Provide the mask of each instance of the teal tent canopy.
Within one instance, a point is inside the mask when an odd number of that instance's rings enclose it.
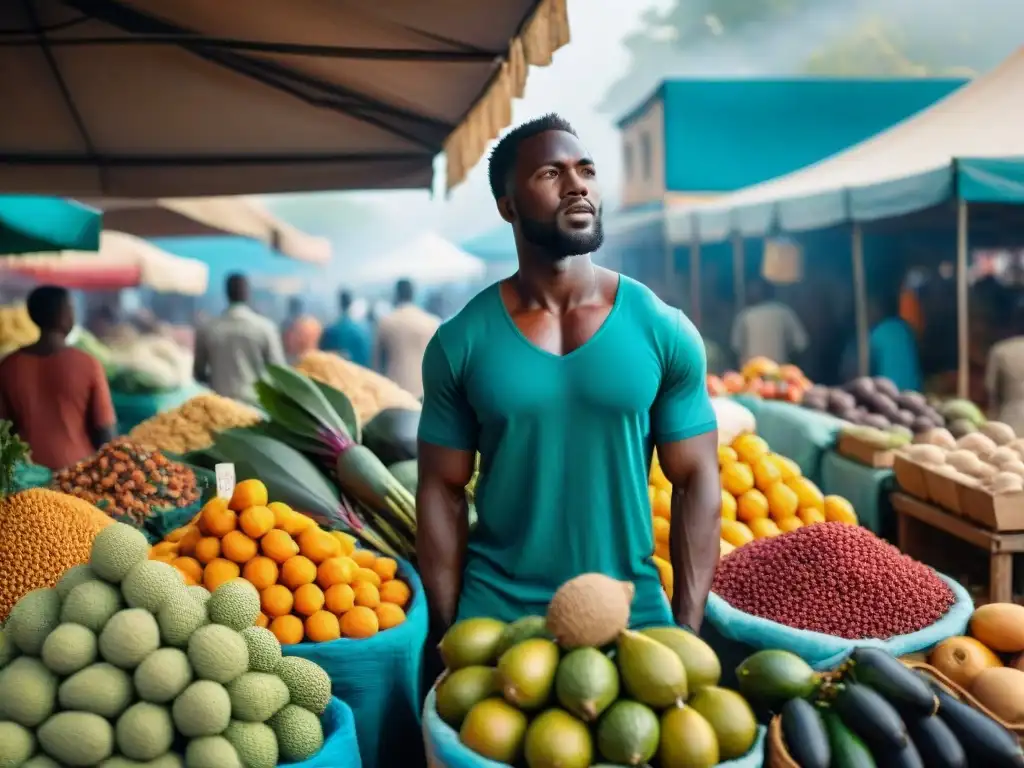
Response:
[[[0,254],[13,254],[64,251],[97,251],[99,247],[99,237],[103,222],[102,213],[79,203],[55,197],[35,196],[0,195]]]
[[[464,251],[486,262],[494,263],[517,260],[517,253],[513,231],[510,224],[505,223],[501,225],[464,241],[459,244]]]

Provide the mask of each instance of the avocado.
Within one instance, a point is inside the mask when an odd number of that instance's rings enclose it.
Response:
[[[709,723],[691,707],[677,704],[668,708],[662,716],[658,756],[659,768],[711,768],[719,763],[719,749],[714,731]]]
[[[524,714],[501,699],[491,698],[479,702],[467,714],[460,730],[460,740],[467,747],[482,756],[501,763],[516,764],[521,760],[524,739],[527,728],[527,719]]]
[[[616,660],[624,687],[631,697],[642,703],[657,709],[663,709],[680,700],[685,701],[688,694],[686,671],[680,658],[666,646],[640,633],[627,630],[620,634],[617,644]]]
[[[559,709],[552,709],[544,712],[532,722],[527,730],[525,740],[525,757],[528,768],[589,768],[593,757],[593,741],[589,730],[584,723]]]
[[[594,721],[618,698],[620,686],[619,673],[614,663],[600,651],[594,648],[580,648],[571,652],[563,658],[558,667],[555,679],[555,690],[558,701],[568,711],[586,722]]]
[[[709,685],[692,696],[688,703],[690,707],[697,711],[711,726],[717,738],[721,760],[729,760],[745,756],[750,750],[757,739],[757,722],[753,711],[744,698],[734,691]]]
[[[534,638],[515,645],[503,654],[499,660],[497,670],[502,694],[507,701],[522,710],[529,711],[540,709],[549,702],[559,662],[559,648],[553,641],[540,638]]]
[[[639,703],[627,700],[620,700],[612,705],[601,719],[597,729],[597,739],[598,751],[602,757],[626,766],[639,766],[647,764],[657,751],[660,737],[660,725],[657,715],[649,708]]]
[[[448,670],[453,671],[464,667],[493,664],[497,656],[497,648],[506,625],[505,623],[491,618],[481,617],[466,619],[451,626],[443,637],[439,645],[439,651]]]
[[[436,706],[438,714],[447,724],[456,729],[460,728],[469,710],[482,700],[499,694],[500,689],[495,668],[480,666],[472,666],[460,669],[448,675],[437,688],[436,697]]]
[[[539,638],[553,639],[546,627],[546,619],[542,616],[525,616],[507,625],[498,644],[497,653],[498,658],[506,651],[513,646],[528,639]]]
[[[686,672],[688,689],[691,694],[707,686],[717,686],[721,677],[721,664],[713,649],[697,635],[678,627],[660,627],[641,630],[642,634],[664,645],[674,651],[683,663]]]
[[[792,653],[780,650],[764,650],[751,655],[736,668],[736,675],[740,693],[753,704],[760,704],[776,712],[787,701],[794,698],[808,698],[820,687],[820,677],[804,660]]]

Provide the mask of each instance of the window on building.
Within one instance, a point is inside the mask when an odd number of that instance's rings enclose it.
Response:
[[[650,134],[646,132],[641,135],[641,154],[642,176],[644,180],[650,179],[652,175],[652,150]]]
[[[623,157],[625,179],[628,181],[632,180],[634,172],[633,146],[630,142],[626,141],[624,143],[624,159]]]

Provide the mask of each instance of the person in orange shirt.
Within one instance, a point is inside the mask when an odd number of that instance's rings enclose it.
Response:
[[[60,287],[43,286],[32,291],[27,300],[28,314],[41,331],[38,341],[13,353],[0,362],[0,418],[12,421],[15,431],[31,446],[33,462],[55,470],[70,466],[88,457],[115,435],[116,418],[104,370],[99,361],[87,353],[67,345],[66,338],[74,326],[74,312],[68,291]]]

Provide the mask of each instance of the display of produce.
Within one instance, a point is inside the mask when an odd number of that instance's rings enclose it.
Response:
[[[441,719],[459,733],[460,742],[474,752],[499,763],[534,768],[585,768],[605,763],[626,766],[658,765],[662,768],[704,768],[744,756],[754,748],[759,730],[752,708],[739,693],[718,686],[721,668],[714,651],[695,635],[676,627],[629,631],[629,601],[633,587],[598,574],[585,574],[566,583],[556,592],[545,617],[530,616],[509,624],[488,618],[469,618],[450,627],[439,647],[448,670],[436,689],[436,710]]]
[[[324,383],[346,395],[349,399],[361,424],[365,424],[382,410],[391,408],[419,410],[421,406],[419,400],[386,377],[332,353],[317,351],[306,354],[297,364],[295,368],[311,378]]]
[[[768,745],[773,759],[802,768],[872,768],[891,765],[900,768],[1018,768],[1024,765],[1024,753],[1016,736],[989,716],[961,700],[926,671],[913,671],[881,649],[859,648],[834,672],[819,676],[798,657],[783,651],[760,651],[744,661],[737,670],[740,690],[759,710],[776,713]]]
[[[128,435],[129,439],[146,448],[180,454],[203,449],[212,446],[216,432],[258,424],[264,418],[257,410],[237,401],[214,394],[208,393],[192,398],[178,408],[158,414],[134,427]]]
[[[115,522],[95,537],[88,563],[67,571],[54,587],[30,591],[13,607],[0,637],[0,765],[111,766],[115,765],[214,766],[221,768],[272,768],[280,762],[304,761],[317,753],[325,741],[320,718],[331,700],[331,681],[321,667],[304,659],[282,656],[281,646],[270,631],[254,626],[260,599],[252,586],[240,581],[227,582],[211,594],[199,586],[187,586],[173,567],[146,559],[149,545],[141,531]]]
[[[807,391],[803,399],[803,406],[816,411],[828,412],[852,424],[876,429],[909,438],[918,433],[945,426],[947,420],[943,413],[921,393],[910,391],[901,392],[892,381],[884,377],[860,377],[842,387],[814,386]]]
[[[147,394],[164,392],[180,388],[192,382],[193,366],[193,357],[190,352],[177,344],[173,339],[157,334],[139,334],[129,326],[123,326],[116,335],[110,338],[108,375],[112,390],[129,394]]]
[[[782,400],[799,404],[812,385],[810,381],[796,365],[780,365],[763,357],[756,357],[747,362],[740,372],[730,371],[720,376],[708,374],[707,381],[708,392],[714,397],[729,394],[751,394],[767,399]]]
[[[970,622],[968,636],[947,638],[928,653],[928,663],[962,688],[991,713],[1013,727],[1024,730],[1024,606],[1005,603],[992,603],[977,608]]]
[[[140,526],[149,518],[170,508],[188,507],[200,500],[200,491],[194,473],[184,465],[171,461],[158,451],[147,449],[128,439],[118,438],[103,446],[94,456],[73,466],[59,471],[54,477],[55,486],[63,492],[83,499],[95,505],[112,517]]]
[[[38,328],[29,316],[25,303],[19,303],[14,305],[0,306],[0,359],[19,348],[33,343],[38,340],[40,334]]]
[[[15,433],[12,422],[0,419],[0,499],[13,491],[16,485],[18,468],[30,460],[30,453],[29,446]]]
[[[916,561],[862,527],[828,522],[750,543],[720,561],[711,590],[738,610],[790,627],[848,639],[885,639],[918,631],[937,622],[955,603],[955,594],[933,570]]]
[[[238,482],[230,501],[218,497],[206,503],[195,522],[170,534],[166,540],[152,547],[149,558],[174,565],[188,585],[201,584],[210,591],[239,578],[255,587],[260,599],[256,625],[268,628],[285,646],[301,642],[325,642],[344,637],[362,640],[402,624],[411,598],[410,587],[398,577],[396,561],[356,547],[352,535],[321,530],[313,520],[280,502],[269,502],[267,488],[256,479]]]
[[[991,421],[981,425],[977,430],[955,438],[950,430],[934,429],[919,436],[914,444],[905,448],[905,455],[912,461],[967,486],[983,488],[995,495],[1024,491],[1024,439],[1017,438],[1012,428],[1000,422]]]
[[[32,590],[54,586],[65,571],[87,561],[96,534],[114,522],[94,506],[78,498],[46,489],[28,489],[0,499],[0,624],[4,621],[12,607],[19,599]]]

